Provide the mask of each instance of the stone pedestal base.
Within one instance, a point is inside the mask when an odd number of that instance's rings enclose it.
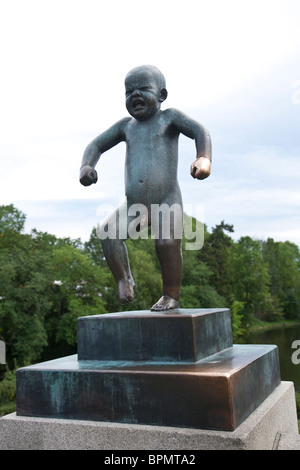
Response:
[[[112,452],[116,450],[158,450],[160,454],[165,450],[250,450],[268,450],[277,449],[281,450],[300,449],[300,437],[298,433],[294,386],[292,382],[282,382],[255,411],[236,429],[232,432],[203,430],[174,427],[113,423],[79,420],[42,418],[17,416],[13,413],[0,419],[0,450],[107,450]]]

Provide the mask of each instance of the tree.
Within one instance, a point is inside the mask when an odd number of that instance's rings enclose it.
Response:
[[[5,341],[7,350],[7,360],[13,368],[15,363],[21,365],[31,363],[37,359],[41,350],[47,343],[46,331],[44,324],[44,317],[50,306],[49,300],[45,294],[49,286],[49,279],[45,267],[48,261],[36,247],[34,242],[29,235],[11,234],[8,230],[1,238],[0,258],[0,337]]]
[[[0,337],[6,342],[7,358],[10,368],[31,363],[48,358],[53,358],[58,350],[63,353],[68,350],[68,346],[76,346],[77,316],[106,312],[105,304],[102,293],[106,290],[106,275],[104,270],[94,264],[90,256],[82,251],[82,246],[79,240],[59,239],[52,235],[33,230],[31,234],[20,234],[26,217],[12,206],[0,207],[0,212],[3,216],[0,222],[2,229],[0,240]]]
[[[239,342],[241,338],[242,338],[245,331],[243,327],[242,328],[243,318],[243,314],[242,314],[244,307],[244,303],[236,300],[234,300],[232,304],[230,309],[231,313],[231,320],[232,330],[233,342]]]
[[[203,246],[202,250],[186,250],[185,248],[187,240],[183,236],[183,269],[181,293],[181,297],[180,304],[182,308],[212,308],[225,307],[225,300],[216,289],[213,281],[214,279],[214,273],[210,266],[204,261],[205,257],[200,255],[205,248]],[[195,231],[195,221],[193,221],[194,229]]]
[[[262,251],[264,260],[268,263],[268,270],[270,278],[270,288],[272,296],[276,301],[281,309],[285,317],[291,319],[300,317],[300,254],[298,246],[288,241],[284,242],[276,242],[269,237],[266,242],[262,242]]]
[[[256,317],[262,319],[271,319],[277,313],[272,302],[270,287],[270,279],[268,271],[268,264],[263,260],[260,242],[253,240],[248,236],[240,238],[238,242],[233,245],[231,259],[231,274],[233,281],[233,299],[244,303],[243,314],[244,318],[244,322],[249,323]]]
[[[24,228],[26,217],[21,211],[16,208],[12,205],[8,205],[0,206],[0,234],[10,231],[21,233]]]
[[[212,272],[210,280],[211,284],[216,290],[226,301],[226,306],[230,307],[233,300],[232,293],[232,284],[233,280],[231,275],[230,262],[231,253],[234,242],[225,232],[234,233],[233,225],[227,224],[223,221],[214,227],[211,234],[207,232],[204,245],[202,249],[199,253],[199,260],[203,261],[208,266]]]

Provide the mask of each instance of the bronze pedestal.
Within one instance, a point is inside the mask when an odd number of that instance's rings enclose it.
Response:
[[[233,345],[227,331],[230,314],[228,310],[217,309],[201,310],[184,310],[160,315],[147,311],[84,317],[78,319],[78,355],[63,358],[22,368],[17,371],[17,414],[23,416],[35,416],[92,420],[212,429],[232,431],[248,417],[280,383],[280,377],[277,347],[268,345]],[[206,343],[209,353],[204,356],[206,335],[212,336]],[[152,334],[161,331],[162,342]]]

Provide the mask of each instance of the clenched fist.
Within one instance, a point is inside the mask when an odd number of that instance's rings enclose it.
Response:
[[[193,162],[191,166],[190,172],[193,178],[198,178],[196,179],[202,180],[206,178],[210,175],[211,169],[211,162],[209,158],[205,157],[200,157]]]
[[[85,186],[89,186],[90,185],[97,182],[98,178],[97,173],[95,169],[89,166],[83,166],[80,171],[80,183]]]

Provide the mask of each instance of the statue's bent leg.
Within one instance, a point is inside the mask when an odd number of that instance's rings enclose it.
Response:
[[[122,236],[120,232],[120,219],[119,215],[123,212],[121,208],[114,212],[104,224],[104,228],[100,229],[100,233],[107,233],[108,237],[101,236],[101,242],[105,258],[111,270],[114,277],[118,283],[119,297],[121,304],[125,304],[134,300],[134,281],[131,272],[125,240],[127,236],[127,225]]]

